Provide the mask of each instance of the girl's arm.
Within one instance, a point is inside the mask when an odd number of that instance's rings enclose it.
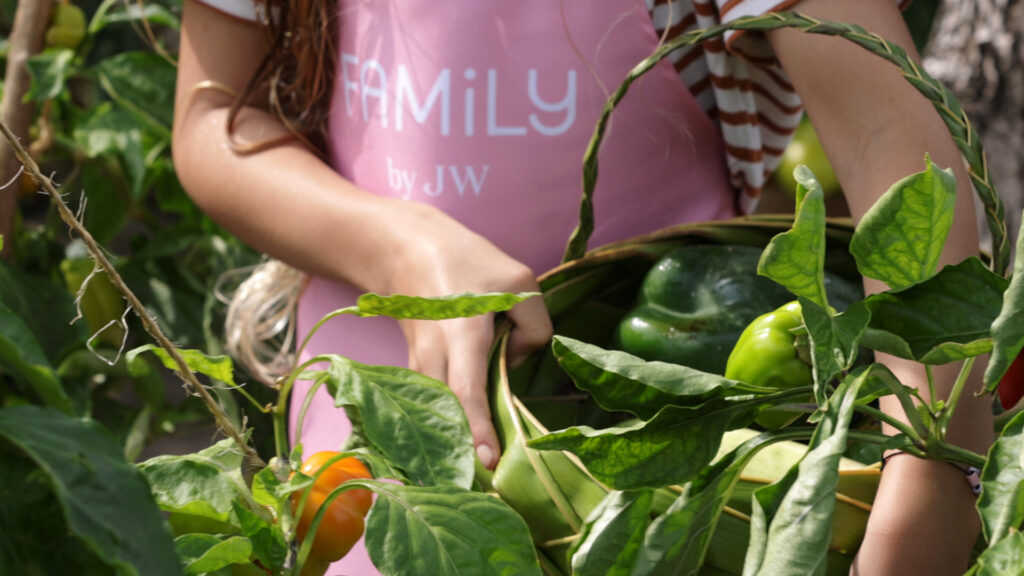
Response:
[[[960,154],[940,118],[929,103],[889,63],[846,40],[781,29],[767,36],[796,90],[800,94],[844,190],[855,222],[896,180],[922,169],[926,152],[939,167],[953,167],[958,185],[955,219],[940,266],[978,254],[978,240],[971,186]],[[861,575],[962,574],[980,526],[973,496],[962,473],[949,464],[905,456],[889,460],[869,521],[868,531],[852,571]],[[913,58],[918,58],[900,12],[891,0],[804,0],[794,8],[808,15],[824,19],[854,23],[904,47]],[[962,394],[948,436],[951,442],[984,454],[992,440],[991,399]],[[915,363],[878,355],[905,384],[917,387],[924,398],[929,390],[923,369]],[[959,367],[955,364],[935,368],[937,394],[947,397]],[[891,397],[883,399],[882,409],[902,418],[900,406]],[[885,285],[869,279],[864,282],[869,293],[884,290]],[[980,369],[974,379],[974,391],[980,384]]]
[[[312,151],[295,140],[253,154],[237,153],[227,132],[227,119],[234,97],[221,90],[201,87],[214,85],[241,94],[271,43],[262,27],[224,15],[197,2],[186,1],[183,14],[173,140],[174,159],[181,182],[195,202],[216,221],[251,246],[308,273],[351,283],[367,291],[433,296],[462,292],[538,291],[532,270],[499,251],[494,245],[432,207],[368,193],[345,180]],[[449,384],[466,410],[482,462],[492,468],[499,450],[486,399],[486,357],[494,334],[491,319],[480,317],[440,322],[405,322],[402,326],[409,344],[411,367]],[[552,327],[541,300],[534,297],[508,313],[518,328],[513,333],[513,355],[547,343]],[[259,105],[245,106],[236,119],[236,142],[255,143],[276,139],[289,134],[278,118]]]

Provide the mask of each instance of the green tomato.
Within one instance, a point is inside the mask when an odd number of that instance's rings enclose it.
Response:
[[[801,122],[795,132],[792,140],[786,149],[780,163],[773,176],[776,183],[787,195],[794,197],[797,185],[796,181],[793,177],[793,173],[796,167],[802,164],[807,166],[815,175],[822,187],[825,197],[833,196],[840,191],[840,186],[829,161],[809,120],[805,117]]]

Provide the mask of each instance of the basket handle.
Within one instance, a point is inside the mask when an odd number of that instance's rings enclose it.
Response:
[[[803,32],[842,37],[895,64],[906,79],[931,102],[945,123],[955,143],[967,161],[969,177],[984,207],[986,219],[992,236],[991,270],[1004,276],[1010,257],[1003,205],[992,184],[987,161],[981,142],[953,93],[941,82],[933,78],[909,58],[902,48],[856,25],[815,19],[793,12],[779,12],[765,15],[739,18],[726,24],[688,32],[665,44],[633,69],[605,105],[585,154],[583,165],[583,196],[581,201],[579,224],[570,237],[563,258],[563,263],[583,257],[594,226],[593,197],[598,171],[597,155],[612,111],[626,94],[631,84],[674,50],[722,35],[729,30],[747,30],[764,31],[792,27]]]

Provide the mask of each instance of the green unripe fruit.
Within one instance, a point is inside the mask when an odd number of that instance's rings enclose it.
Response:
[[[73,49],[77,47],[85,37],[87,25],[84,13],[77,5],[61,3],[55,6],[51,25],[46,34],[46,47],[60,47]]]
[[[797,183],[793,176],[794,169],[799,165],[805,165],[812,171],[822,187],[826,199],[840,191],[839,183],[831,165],[809,120],[805,116],[794,133],[793,139],[787,147],[773,177],[775,181],[784,193],[791,197],[795,196]]]

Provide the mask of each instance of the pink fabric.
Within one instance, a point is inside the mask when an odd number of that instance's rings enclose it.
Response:
[[[339,172],[368,191],[436,205],[539,273],[558,265],[566,242],[577,221],[581,192],[581,162],[602,106],[631,68],[654,51],[658,43],[644,0],[604,0],[600,3],[536,0],[509,2],[340,0],[340,60],[330,126],[331,160]],[[637,83],[614,114],[602,150],[595,209],[597,226],[590,244],[595,246],[681,222],[735,217],[735,193],[729,186],[721,135],[691,95],[671,65],[664,61]],[[407,365],[406,343],[393,320],[343,317],[327,323],[313,339],[305,354],[338,353],[368,364]],[[302,440],[306,454],[339,447],[350,432],[350,424],[324,393],[315,402],[304,423]],[[299,306],[298,331],[303,336],[323,314],[354,303],[359,290],[313,277]],[[361,544],[327,572],[329,576],[376,574]],[[298,386],[293,404],[297,409],[309,386]],[[332,247],[338,257],[345,257],[345,247]]]

